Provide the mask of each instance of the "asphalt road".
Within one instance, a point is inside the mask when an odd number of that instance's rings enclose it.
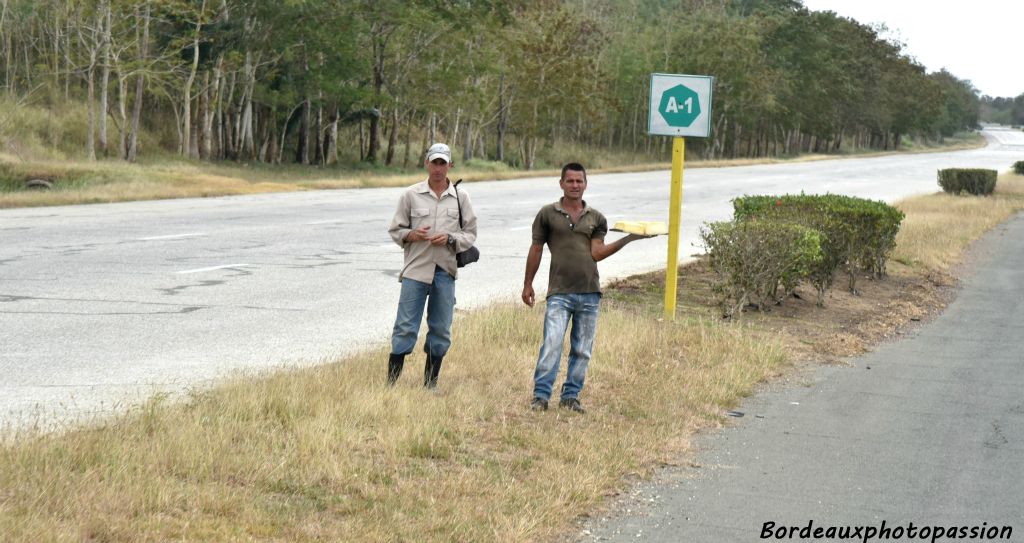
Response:
[[[179,392],[235,372],[320,363],[385,341],[389,337],[399,286],[396,280],[402,254],[385,231],[401,189],[365,189],[23,209],[0,211],[0,425],[16,426],[103,413],[157,391]],[[959,166],[1005,169],[1024,155],[1024,132],[987,129],[990,146],[979,150],[713,169],[690,169],[685,173],[682,256],[701,251],[695,245],[698,224],[731,216],[730,199],[746,193],[832,192],[889,200],[937,189],[934,172],[940,168]],[[459,310],[499,299],[518,300],[532,219],[538,209],[560,196],[556,179],[472,183],[467,188],[478,214],[481,261],[462,272],[457,289]],[[591,176],[586,200],[613,220],[667,220],[668,171]],[[638,242],[600,265],[604,279],[665,267],[666,237]],[[541,293],[546,283],[546,259],[536,285]]]
[[[883,520],[888,528],[918,526],[918,541],[923,527],[967,528],[1011,527],[1015,541],[1024,537],[1024,395],[1024,237],[1024,214],[991,233],[971,252],[976,262],[957,299],[933,322],[918,329],[911,338],[883,346],[868,355],[850,360],[851,366],[820,367],[807,386],[778,386],[743,403],[737,426],[702,437],[696,467],[668,469],[655,482],[643,485],[622,505],[631,512],[591,526],[586,541],[707,542],[737,542],[777,540],[779,527],[820,528],[865,527],[857,541],[900,540],[879,538]],[[877,530],[875,539],[864,539],[870,526]],[[767,522],[775,523],[763,534]]]

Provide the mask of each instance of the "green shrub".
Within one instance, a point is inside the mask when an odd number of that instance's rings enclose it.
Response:
[[[988,195],[992,193],[995,187],[998,174],[997,170],[960,168],[951,168],[938,171],[938,182],[943,191],[952,194],[968,193],[974,195]]]
[[[1020,175],[1024,175],[1024,161],[1018,161],[1013,164],[1013,170],[1015,174]]]
[[[895,238],[904,215],[901,211],[883,202],[839,195],[801,195],[746,196],[734,199],[734,216],[735,220],[766,219],[798,224],[817,230],[821,235],[822,258],[811,271],[808,277],[818,292],[818,306],[823,305],[825,293],[831,287],[835,271],[842,266],[849,274],[849,288],[855,292],[858,272],[868,271],[878,278],[884,277],[888,258],[895,246]]]
[[[773,221],[752,220],[744,221],[705,223],[700,230],[701,239],[710,259],[710,265],[720,279],[716,287],[727,315],[733,315],[751,302],[763,311],[768,305],[778,303],[792,292],[801,279],[806,278],[822,259],[821,236],[817,231],[800,225]]]

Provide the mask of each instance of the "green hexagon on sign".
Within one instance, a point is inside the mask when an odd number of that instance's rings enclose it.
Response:
[[[693,90],[683,85],[679,84],[665,91],[662,96],[658,111],[670,127],[689,127],[700,114],[701,110],[699,95]]]

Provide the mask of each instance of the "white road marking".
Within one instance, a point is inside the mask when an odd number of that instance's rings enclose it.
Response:
[[[175,273],[179,274],[187,274],[198,273],[223,269],[245,267],[250,266],[250,264],[242,263],[237,264],[232,264],[216,266],[209,267],[189,270],[179,271]]]
[[[192,237],[204,236],[208,234],[205,233],[188,233],[184,234],[180,234],[159,236],[154,236],[141,238],[137,238],[137,241],[146,241],[159,240],[178,239]]]

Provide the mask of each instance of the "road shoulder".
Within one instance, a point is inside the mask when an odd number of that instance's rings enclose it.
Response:
[[[581,541],[757,541],[768,521],[778,526],[853,526],[938,525],[946,526],[1009,525],[1020,516],[1016,507],[1024,498],[1005,474],[1024,472],[1024,407],[1017,393],[1024,384],[1019,367],[1024,347],[1018,324],[1024,316],[1019,288],[1024,277],[1024,214],[992,230],[971,248],[961,289],[946,311],[925,325],[904,332],[902,341],[884,343],[866,356],[844,359],[842,364],[821,365],[769,384],[735,410],[744,415],[722,431],[703,433],[695,442],[696,458],[679,458],[678,465],[665,467],[650,481],[635,486],[612,506],[611,512],[584,524]]]

